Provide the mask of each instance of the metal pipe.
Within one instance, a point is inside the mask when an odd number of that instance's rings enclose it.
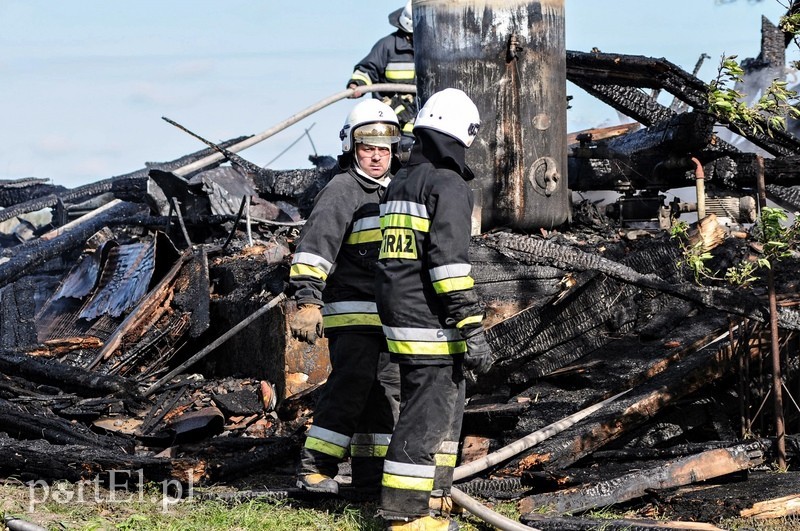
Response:
[[[502,515],[490,509],[471,497],[454,487],[451,487],[451,496],[454,502],[472,514],[493,526],[502,531],[541,531],[535,528],[530,527]]]
[[[453,479],[460,480],[510,458],[544,440],[572,426],[616,399],[630,391],[629,389],[573,414],[532,433],[527,436],[488,455],[481,459],[460,466],[455,469]],[[451,487],[451,496],[454,502],[469,512],[493,526],[502,531],[538,531],[538,530],[508,518],[490,509],[455,487]]]
[[[457,481],[477,473],[506,460],[563,431],[630,391],[629,389],[553,423],[530,434],[484,457],[457,467],[454,472],[453,480]]]
[[[705,205],[704,172],[702,164],[697,158],[693,157],[691,159],[695,166],[695,172],[694,170],[697,201],[697,207],[698,223],[706,216]]]
[[[279,123],[267,130],[252,136],[245,140],[227,148],[228,151],[235,153],[252,146],[268,138],[310,115],[340,100],[351,97],[357,97],[368,92],[393,92],[416,93],[416,86],[408,84],[375,84],[368,86],[364,86],[353,89],[346,89],[324,99]],[[221,153],[214,153],[194,162],[176,169],[172,173],[180,177],[204,168],[225,158]]]

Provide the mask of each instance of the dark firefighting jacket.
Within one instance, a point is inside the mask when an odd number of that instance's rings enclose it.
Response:
[[[292,262],[290,273],[290,290],[299,304],[321,304],[326,336],[342,332],[382,333],[374,297],[374,274],[381,239],[379,223],[379,200],[385,188],[382,184],[358,174],[352,169],[335,176],[317,195],[310,215],[301,233]]]
[[[348,84],[355,83],[360,86],[382,83],[392,83],[415,84],[414,50],[412,45],[406,37],[404,32],[399,30],[377,41],[367,56],[355,66],[355,70]],[[394,94],[377,93],[373,95],[378,98],[387,97],[391,98]]]
[[[424,129],[418,133],[418,142],[413,149],[407,166],[391,182],[381,203],[381,227],[383,235],[376,280],[377,303],[389,350],[396,362],[416,364],[451,364],[454,356],[467,352],[461,333],[480,325],[483,317],[483,307],[475,291],[468,254],[471,229],[472,193],[460,172],[433,161],[423,153],[425,144],[431,146],[433,137],[451,138]]]
[[[399,30],[379,40],[364,59],[357,64],[348,85],[354,83],[360,86],[382,83],[398,83],[416,85],[413,45],[406,37],[404,32]],[[400,94],[380,92],[375,92],[372,97],[380,99],[392,107],[401,123],[401,128],[405,134],[411,134],[415,117],[418,110],[415,97],[410,94]]]

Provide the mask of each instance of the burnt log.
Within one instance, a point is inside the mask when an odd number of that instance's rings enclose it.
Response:
[[[703,81],[663,58],[650,58],[642,56],[607,53],[590,53],[567,51],[567,79],[582,88],[597,85],[617,85],[625,87],[633,87],[663,89],[690,106],[698,112],[706,112],[708,108],[708,87]],[[789,132],[770,129],[765,126],[762,133],[742,122],[735,121],[731,123],[721,123],[736,133],[775,156],[800,155],[800,141]],[[616,108],[621,112],[626,113],[625,108]],[[614,101],[605,101],[613,106]]]
[[[555,492],[532,495],[521,500],[518,506],[521,513],[526,514],[546,506],[549,512],[573,514],[599,507],[606,507],[644,496],[648,491],[668,489],[703,481],[746,470],[763,462],[763,453],[759,443],[747,443],[730,448],[710,450],[697,455],[687,457],[653,468],[641,469],[610,480]]]
[[[299,434],[289,437],[275,438],[269,445],[260,445],[248,451],[240,451],[223,459],[210,457],[207,469],[207,474],[211,482],[230,480],[250,474],[255,470],[262,471],[288,465],[293,466],[298,447],[302,438]]]
[[[33,200],[46,195],[63,193],[67,189],[62,186],[58,186],[50,184],[48,179],[30,178],[14,179],[12,180],[0,179],[0,207],[7,208],[19,203],[29,200]]]
[[[707,347],[693,352],[692,357],[685,357],[670,366],[670,370],[661,370],[625,396],[614,402],[589,421],[585,421],[540,444],[525,455],[516,465],[516,469],[509,467],[505,472],[512,474],[531,469],[543,468],[551,471],[564,469],[654,417],[657,413],[667,406],[728,374],[736,359],[731,349],[724,345],[717,350]],[[757,356],[757,349],[751,349],[750,356]]]
[[[185,484],[198,485],[205,477],[205,462],[189,458],[171,459],[130,455],[111,449],[79,445],[54,445],[42,440],[22,441],[0,436],[0,471],[3,475],[19,477],[24,480],[65,480],[73,482],[85,480],[97,480],[107,484],[110,474],[125,474],[129,472],[131,479],[158,482],[169,480],[175,480]],[[121,476],[117,475],[116,484],[125,479]]]
[[[125,218],[140,213],[144,206],[131,203],[121,203],[106,211],[102,216],[95,217],[85,223],[81,223],[73,229],[50,240],[32,240],[2,253],[10,258],[4,263],[0,264],[0,286],[4,286],[25,274],[29,274],[47,260],[67,254],[76,249],[82,248],[89,237],[108,224],[111,219]]]
[[[530,514],[520,517],[521,522],[542,531],[595,531],[599,529],[606,531],[724,531],[723,529],[711,524],[695,522],[673,521],[642,519],[600,519],[569,517],[552,517]]]
[[[55,360],[45,360],[34,358],[14,352],[0,351],[0,372],[7,375],[21,377],[33,382],[50,386],[84,397],[114,396],[133,403],[138,403],[141,399],[136,385],[130,380],[114,376],[98,374],[76,367],[61,363]]]
[[[569,292],[541,307],[525,311],[490,328],[488,335],[495,357],[495,366],[484,379],[488,383],[506,380],[501,375],[510,375],[509,383],[520,385],[566,365],[632,330],[637,316],[637,302],[644,288],[677,297],[690,302],[729,313],[749,317],[760,322],[768,322],[769,315],[763,301],[753,296],[718,287],[702,287],[681,280],[675,267],[681,256],[678,247],[669,243],[657,243],[618,262],[568,246],[560,245],[542,239],[504,234],[494,239],[486,239],[485,244],[523,263],[538,263],[573,271],[583,271]],[[798,312],[782,307],[779,311],[779,326],[796,330],[800,324]]]
[[[5,221],[19,215],[49,207],[55,207],[59,202],[66,203],[76,203],[104,193],[111,192],[118,198],[123,200],[142,201],[144,196],[140,193],[144,186],[143,182],[147,180],[150,169],[157,168],[166,171],[177,168],[204,157],[215,151],[211,149],[205,149],[169,162],[157,163],[147,163],[145,168],[126,174],[91,183],[57,194],[51,194],[26,201],[0,211],[0,222]],[[247,137],[239,137],[219,144],[220,146],[227,147],[237,143]]]
[[[132,438],[110,435],[104,436],[96,434],[79,424],[54,416],[48,411],[44,409],[29,409],[15,404],[9,401],[0,399],[0,431],[16,439],[43,439],[53,444],[65,445],[73,444],[106,448],[115,448],[126,453],[132,453],[134,449],[134,442]]]

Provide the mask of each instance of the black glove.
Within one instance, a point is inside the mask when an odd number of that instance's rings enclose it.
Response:
[[[483,374],[489,371],[493,362],[491,350],[486,339],[483,327],[477,327],[468,332],[463,336],[466,342],[467,352],[464,357],[463,365],[465,369],[471,370],[478,374]]]
[[[413,123],[415,120],[417,112],[416,103],[413,96],[398,94],[390,99],[387,103],[396,113],[398,119],[402,126],[408,123]]]

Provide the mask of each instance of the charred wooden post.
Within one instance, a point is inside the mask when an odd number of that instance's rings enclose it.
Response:
[[[415,0],[414,4],[415,52],[418,91],[423,101],[436,91],[449,87],[461,88],[474,100],[481,113],[482,130],[466,157],[478,177],[474,186],[481,201],[483,230],[504,224],[522,230],[542,227],[551,228],[568,221],[570,200],[566,179],[566,77],[563,0],[473,0],[455,3],[444,0]]]

